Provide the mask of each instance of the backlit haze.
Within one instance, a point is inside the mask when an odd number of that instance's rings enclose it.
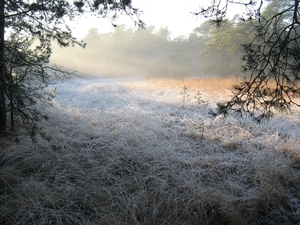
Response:
[[[205,44],[209,30],[214,26],[208,25],[200,28],[200,31],[195,32],[195,28],[199,28],[206,20],[192,13],[199,11],[200,5],[205,7],[208,3],[207,1],[197,0],[132,0],[132,6],[142,11],[140,18],[146,25],[146,30],[139,30],[132,19],[128,16],[124,15],[119,16],[113,23],[119,25],[115,29],[109,18],[101,18],[85,15],[70,24],[73,34],[78,40],[82,40],[87,43],[87,47],[84,49],[77,46],[62,49],[55,45],[53,47],[53,53],[51,57],[51,62],[79,72],[87,76],[100,77],[130,77],[134,76],[159,77],[181,77],[221,75],[236,75],[236,71],[240,73],[240,67],[233,65],[242,58],[238,55],[230,56],[231,62],[224,61],[221,57],[212,55],[200,57],[201,52],[205,52]],[[232,11],[234,7],[228,12],[231,16],[239,11]],[[223,69],[221,65],[226,65],[227,71]],[[218,68],[212,63],[218,63]],[[226,53],[224,53],[220,54],[225,57]]]
[[[135,8],[139,8],[143,13],[140,18],[146,23],[146,26],[153,25],[158,28],[161,27],[168,27],[171,32],[172,32],[172,36],[187,35],[196,27],[204,21],[197,17],[190,12],[196,12],[202,0],[175,0],[133,0],[131,5]],[[100,19],[93,17],[81,17],[77,22],[72,23],[73,31],[74,36],[78,38],[82,38],[86,35],[90,28],[97,28],[100,33],[107,32],[115,30],[114,29],[111,23],[108,19]],[[116,20],[116,24],[125,24],[129,27],[136,28],[133,21],[128,17],[124,15]]]

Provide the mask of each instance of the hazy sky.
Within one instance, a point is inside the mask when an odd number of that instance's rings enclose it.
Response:
[[[136,8],[140,8],[144,13],[140,18],[148,25],[154,25],[158,28],[167,26],[171,31],[174,36],[185,35],[191,32],[194,28],[198,26],[204,21],[190,13],[197,10],[200,3],[203,2],[208,2],[201,0],[132,0],[132,5]],[[85,36],[90,28],[98,28],[99,32],[107,32],[113,30],[111,23],[106,19],[100,19],[93,17],[90,18],[82,17],[77,22],[72,25],[74,34],[77,38],[81,38]],[[134,27],[134,23],[130,19],[126,17],[122,17],[115,21],[119,24],[125,24]]]

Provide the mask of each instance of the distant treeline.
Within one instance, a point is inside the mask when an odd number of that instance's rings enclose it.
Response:
[[[153,26],[149,26],[144,30],[139,30],[128,28],[124,25],[119,26],[115,31],[108,33],[101,33],[96,29],[91,29],[83,40],[87,43],[87,47],[83,49],[79,47],[75,47],[64,49],[58,47],[54,47],[52,61],[65,67],[74,68],[80,72],[95,76],[146,76],[155,77],[159,76],[170,77],[203,76],[239,76],[241,73],[242,56],[241,45],[252,37],[251,26],[247,23],[240,23],[237,17],[229,21],[221,28],[214,28],[208,21],[195,28],[191,34],[187,37],[181,36],[175,38],[171,38],[171,32],[166,28],[157,29]]]

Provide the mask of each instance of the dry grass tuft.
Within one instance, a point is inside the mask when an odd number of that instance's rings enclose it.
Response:
[[[127,83],[116,90],[116,84],[105,83],[102,87],[105,91],[100,92],[101,82],[92,92],[90,87],[89,92],[100,94],[92,97],[88,96],[82,99],[84,103],[78,103],[79,99],[78,91],[84,92],[77,85],[75,92],[68,91],[76,101],[75,106],[55,104],[48,112],[55,123],[45,122],[44,126],[52,136],[52,143],[39,138],[35,144],[20,135],[18,144],[9,139],[1,140],[0,163],[0,220],[3,225],[38,224],[107,225],[112,224],[184,224],[188,225],[211,224],[215,225],[280,224],[300,224],[300,161],[298,132],[284,128],[294,123],[287,119],[283,122],[277,118],[273,124],[257,125],[248,120],[209,118],[207,105],[181,107],[180,102],[170,106],[166,105],[163,98],[168,92],[147,91],[148,95],[143,97],[145,90],[132,90]],[[182,81],[152,80],[153,86],[169,87],[182,86]],[[192,86],[196,81],[191,80],[191,88],[199,89],[209,81]],[[108,97],[112,95],[111,90],[115,90],[113,98]],[[143,87],[147,86],[149,82],[145,82]],[[154,100],[161,98],[160,103]],[[99,109],[99,105],[107,107]],[[171,99],[175,98],[172,91]]]
[[[215,91],[220,92],[227,91],[232,88],[233,85],[238,84],[239,80],[236,78],[231,77],[233,78],[185,78],[181,79],[169,78],[163,78],[151,79],[149,83],[157,88],[174,88],[181,89],[183,85],[186,85],[190,90],[195,91],[199,91],[197,90],[208,92],[212,91],[215,92]]]

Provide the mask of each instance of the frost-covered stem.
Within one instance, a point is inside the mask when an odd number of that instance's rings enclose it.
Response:
[[[180,93],[182,96],[183,94],[183,105],[185,105],[186,99],[187,99],[189,95],[187,95],[187,89],[188,89],[186,85],[184,85],[181,90]]]

